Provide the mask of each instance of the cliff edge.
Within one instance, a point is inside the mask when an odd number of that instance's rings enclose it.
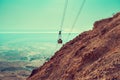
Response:
[[[29,80],[120,80],[120,13],[118,13],[113,16],[113,17],[101,20],[94,23],[94,25],[93,30],[88,31],[84,32],[69,42],[64,45],[63,46],[60,50],[55,53],[55,54],[48,62],[44,63],[44,65],[37,69],[33,71],[29,78],[26,79]]]

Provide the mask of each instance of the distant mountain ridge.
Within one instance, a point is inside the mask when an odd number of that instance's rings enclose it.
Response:
[[[33,71],[29,78],[26,79],[29,80],[120,80],[120,13],[118,13],[113,16],[113,17],[105,19],[98,21],[97,20],[94,24],[93,30],[91,30],[84,32],[75,38],[64,45],[63,46],[60,50],[56,52],[54,56],[47,62],[44,65],[37,69]]]

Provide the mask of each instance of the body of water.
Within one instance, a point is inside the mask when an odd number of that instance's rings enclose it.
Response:
[[[26,80],[26,78],[30,75],[32,70],[35,68],[39,67],[45,62],[49,60],[54,54],[57,50],[59,50],[62,45],[57,45],[57,48],[56,46],[58,38],[58,34],[56,33],[8,33],[10,34],[6,33],[4,34],[0,34],[0,80]],[[66,39],[68,35],[67,33],[62,34],[63,44],[67,42]],[[69,40],[73,38],[79,34],[71,34]]]
[[[33,61],[37,61],[48,60],[48,58],[50,58],[53,54],[54,56],[54,52],[55,52],[63,45],[58,45],[57,50],[56,47],[58,36],[58,34],[56,33],[8,33],[5,34],[0,34],[0,61],[29,61],[29,62]],[[69,34],[65,33],[62,36],[63,40],[63,44],[67,42],[66,39],[68,35]],[[69,39],[71,39],[78,35],[79,34],[74,33],[72,34],[71,35]]]

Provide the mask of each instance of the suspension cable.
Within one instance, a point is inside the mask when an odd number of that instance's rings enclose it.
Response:
[[[85,4],[86,0],[83,0],[82,4],[79,9],[78,14],[76,16],[72,26],[70,32],[68,33],[67,40],[67,42],[69,38],[71,34],[71,33],[73,30],[76,24],[81,13]]]
[[[65,0],[65,3],[63,11],[63,15],[61,21],[60,28],[58,36],[58,44],[62,44],[63,43],[62,38],[62,29],[64,24],[65,18],[66,13],[68,4],[68,0]]]
[[[68,4],[68,0],[65,0],[65,4],[63,14],[62,21],[61,19],[60,31],[62,31],[63,26],[65,18],[67,8]]]
[[[58,38],[61,38],[61,35],[64,22],[67,9],[68,4],[68,0],[65,0],[65,4],[63,12],[63,15],[61,21],[59,34]],[[57,50],[58,46],[58,44],[56,44],[55,48],[52,53]]]

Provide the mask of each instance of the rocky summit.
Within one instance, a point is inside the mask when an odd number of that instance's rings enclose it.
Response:
[[[65,44],[63,46],[60,50],[56,52],[54,56],[47,62],[43,64],[40,68],[33,70],[31,74],[27,79],[28,80],[120,80],[120,13],[116,13],[118,14],[113,15],[113,17],[105,19],[100,20],[95,22],[94,25],[93,29],[82,33],[72,40]]]

